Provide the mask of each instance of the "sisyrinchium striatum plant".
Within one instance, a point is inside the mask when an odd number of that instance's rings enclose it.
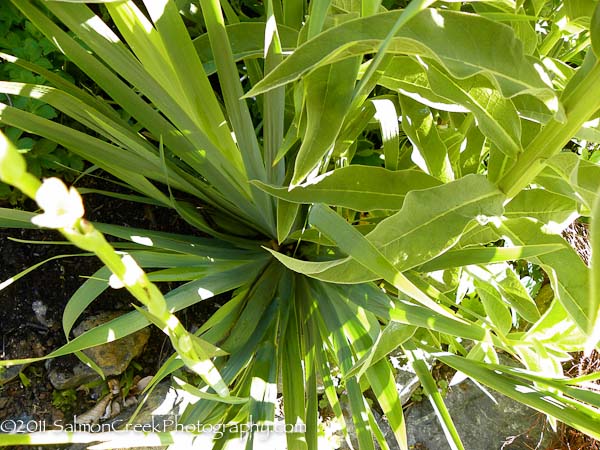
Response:
[[[100,257],[104,264],[69,300],[62,323],[67,339],[76,320],[105,288],[125,286],[138,301],[133,311],[76,338],[46,357],[76,352],[156,324],[168,334],[176,352],[156,375],[150,387],[186,366],[200,376],[194,385],[174,375],[173,381],[197,400],[188,405],[179,422],[232,425],[215,444],[216,449],[237,438],[234,424],[274,425],[277,396],[282,395],[285,422],[297,431],[286,434],[288,450],[318,449],[318,384],[345,433],[347,428],[332,375],[337,370],[346,392],[359,449],[389,448],[363,393],[370,389],[402,449],[408,449],[403,412],[387,354],[400,350],[412,365],[454,449],[464,448],[425,360],[434,358],[478,382],[546,414],[552,425],[558,420],[600,439],[600,394],[584,386],[599,375],[568,379],[561,368],[572,352],[596,349],[600,340],[598,247],[600,167],[595,164],[600,133],[600,9],[596,2],[540,0],[451,1],[415,0],[405,5],[374,0],[267,0],[253,12],[227,0],[200,0],[199,4],[166,0],[113,1],[91,7],[81,2],[13,0],[13,4],[74,64],[98,86],[92,91],[13,55],[1,54],[2,60],[41,74],[52,86],[0,81],[0,93],[43,101],[80,124],[75,129],[0,103],[0,123],[56,142],[125,183],[136,193],[127,199],[167,207],[208,236],[200,238],[85,221],[80,196],[56,180],[39,181],[29,173],[8,140],[2,139],[0,177],[39,202],[43,215],[0,209],[3,226],[48,226],[61,229],[67,239]],[[194,335],[183,328],[173,313],[222,293],[230,293],[229,300]],[[559,233],[580,216],[591,218],[592,261],[589,268]],[[91,436],[41,435],[3,435],[1,445],[100,439],[117,446],[118,432]],[[515,268],[543,269],[554,294],[542,303]],[[192,39],[178,8],[196,13],[194,25],[206,33]],[[164,280],[186,282],[163,296],[152,283]],[[146,435],[146,444],[174,442],[171,433]],[[105,233],[131,242],[117,251],[102,237]],[[500,365],[498,351],[512,356],[519,366]],[[0,361],[1,365],[29,362],[34,360]],[[245,447],[256,444],[251,433]]]

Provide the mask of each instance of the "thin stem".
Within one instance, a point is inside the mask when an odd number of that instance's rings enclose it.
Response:
[[[545,166],[547,159],[560,152],[563,148],[594,112],[600,108],[600,63],[596,62],[594,66],[581,82],[562,100],[567,118],[565,124],[552,119],[533,140],[518,158],[513,169],[503,176],[498,183],[498,187],[506,194],[509,199],[516,195],[530,183]]]

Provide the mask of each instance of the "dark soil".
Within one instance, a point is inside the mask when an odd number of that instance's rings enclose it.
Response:
[[[59,258],[48,262],[0,291],[0,336],[1,340],[0,359],[28,358],[44,356],[67,342],[62,329],[62,313],[67,302],[80,285],[102,265],[96,257],[77,257]],[[81,413],[95,404],[98,393],[78,391],[76,400],[58,407],[53,387],[48,380],[44,361],[25,366],[20,375],[0,386],[0,423],[11,424],[16,421],[52,424],[56,420],[68,422],[68,418]],[[200,234],[169,209],[151,207],[95,194],[84,195],[85,217],[89,220],[127,226],[194,235]],[[57,255],[83,253],[78,249],[69,245],[28,244],[13,241],[9,238],[40,241],[65,241],[60,234],[52,230],[22,229],[0,229],[0,283],[37,263]],[[167,337],[153,326],[151,336],[141,357],[130,366],[139,376],[153,375],[173,350]],[[101,311],[131,311],[133,298],[122,290],[108,289],[89,306],[84,315],[89,315]],[[188,329],[193,329],[205,321],[218,307],[214,301],[200,303],[179,313],[179,318]],[[81,186],[114,191],[115,187],[100,179],[88,177]],[[174,283],[158,285],[164,293],[175,287]],[[33,203],[23,205],[31,208]]]

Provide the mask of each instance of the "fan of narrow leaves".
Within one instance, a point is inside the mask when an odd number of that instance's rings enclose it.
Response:
[[[376,401],[372,407],[384,414],[401,449],[408,449],[404,415],[387,354],[402,352],[419,378],[453,449],[465,448],[425,361],[438,360],[477,382],[544,413],[553,428],[561,421],[592,438],[600,438],[600,392],[586,389],[597,373],[571,375],[562,370],[571,353],[593,350],[600,341],[599,166],[593,161],[600,141],[600,10],[593,1],[413,1],[401,8],[392,2],[266,0],[254,18],[236,2],[201,0],[199,4],[168,0],[102,2],[91,9],[85,2],[10,0],[95,85],[82,87],[30,62],[1,53],[2,60],[43,75],[50,86],[0,81],[0,93],[35,98],[63,113],[58,123],[0,102],[0,121],[7,129],[46,137],[117,178],[134,193],[121,198],[171,208],[177,214],[206,235],[205,239],[86,221],[79,213],[79,196],[53,181],[41,183],[29,174],[6,137],[0,154],[0,177],[35,199],[55,183],[57,201],[40,205],[49,221],[32,220],[59,228],[67,239],[96,255],[106,265],[83,283],[64,309],[63,328],[68,337],[75,322],[104,289],[124,286],[137,300],[133,311],[72,340],[46,357],[64,355],[119,338],[153,324],[171,339],[174,353],[147,387],[169,378],[190,399],[179,423],[228,424],[228,432],[211,444],[257,447],[255,434],[241,436],[235,425],[251,422],[264,427],[274,427],[277,398],[282,395],[287,449],[318,449],[319,403],[326,399],[346,435],[351,419],[359,449],[389,448],[364,395],[368,389]],[[173,313],[226,292],[229,300],[195,333],[186,330]],[[0,445],[103,441],[107,447],[121,445],[119,432],[93,436],[7,435]],[[590,248],[584,262],[561,233],[574,223],[589,223]],[[0,209],[0,226],[30,226],[33,213]],[[182,438],[167,431],[144,435],[146,445],[173,443]],[[131,243],[118,254],[103,237],[110,234]],[[181,285],[163,296],[153,283],[177,280]],[[346,393],[351,418],[341,413],[340,386]],[[553,293],[542,301],[537,292],[545,279]],[[515,359],[515,367],[499,364],[498,351]],[[187,27],[193,19],[204,34],[192,37]],[[184,366],[199,376],[177,377]],[[1,366],[35,359],[0,362]]]

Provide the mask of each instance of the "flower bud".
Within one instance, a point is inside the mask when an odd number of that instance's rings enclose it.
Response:
[[[127,254],[123,256],[122,261],[125,267],[125,272],[122,278],[120,278],[116,275],[112,274],[109,279],[109,285],[115,289],[119,289],[125,286],[131,287],[140,282],[143,283],[145,274],[134,259],[129,255]]]

